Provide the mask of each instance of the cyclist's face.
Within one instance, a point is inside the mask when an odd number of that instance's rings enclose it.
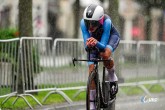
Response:
[[[91,32],[95,32],[98,27],[98,26],[93,27],[91,24],[89,27],[89,31]]]
[[[85,20],[86,25],[87,25],[90,32],[95,32],[96,30],[99,26],[99,21],[89,20]]]

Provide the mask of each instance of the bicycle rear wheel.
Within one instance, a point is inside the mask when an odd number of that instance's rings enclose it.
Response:
[[[115,110],[115,101],[114,101],[107,106],[109,107],[102,109],[105,110]]]
[[[105,110],[115,110],[115,100],[117,99],[110,100],[110,88],[111,90],[110,85],[110,83],[107,79],[106,82],[104,77],[103,80],[102,87],[105,100],[106,103],[108,103],[106,108],[102,109]],[[104,75],[105,75],[105,74],[104,73]],[[107,77],[107,76],[106,75],[106,77]]]
[[[91,93],[90,89],[91,91],[91,86],[92,80],[94,80],[96,85],[96,97],[94,101],[96,108],[96,110],[100,110],[100,95],[99,88],[99,84],[95,82],[98,82],[98,80],[94,71],[92,71],[89,76],[88,78],[87,85],[86,98],[86,110],[90,110],[90,101],[91,103],[90,96],[90,91]]]
[[[115,110],[115,106],[116,98],[112,99],[110,99],[110,95],[109,90],[107,94],[108,94],[108,101],[107,99],[108,103],[108,107],[103,109],[104,110]]]

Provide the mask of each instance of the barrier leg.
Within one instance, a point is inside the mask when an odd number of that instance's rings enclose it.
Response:
[[[70,104],[73,102],[65,93],[59,90],[55,90],[57,91],[51,91],[46,95],[42,101],[43,102],[45,102],[48,97],[52,94],[59,94]]]
[[[17,95],[11,95],[13,96],[9,96],[0,104],[2,105],[8,101],[11,97],[15,97]]]
[[[146,94],[150,96],[151,94],[146,88],[144,85],[138,85],[138,87],[140,87]]]
[[[30,105],[30,104],[26,99],[24,96],[20,95],[19,94],[15,100],[14,100],[12,104],[14,105],[17,101],[19,98],[25,99],[24,100],[28,106],[32,109],[34,108]]]
[[[79,90],[78,90],[73,97],[74,98],[75,98],[82,92],[86,91],[86,89],[84,88]]]
[[[44,98],[42,101],[43,104],[50,95],[55,93],[55,91],[50,91]]]
[[[37,103],[41,106],[43,105],[31,94],[23,94],[23,95],[32,97],[36,102]]]

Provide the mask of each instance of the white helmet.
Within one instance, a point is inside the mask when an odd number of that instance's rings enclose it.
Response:
[[[87,20],[91,20],[98,21],[102,19],[104,15],[104,10],[101,6],[93,4],[90,5],[84,10],[83,19]]]

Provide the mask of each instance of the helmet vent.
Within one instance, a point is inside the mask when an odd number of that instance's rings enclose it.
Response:
[[[91,4],[93,5],[90,5],[87,9],[86,17],[88,18],[92,18],[94,11],[97,6],[98,5]]]

